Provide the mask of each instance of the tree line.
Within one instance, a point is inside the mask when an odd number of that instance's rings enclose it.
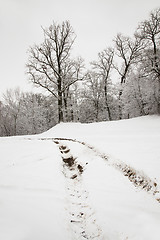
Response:
[[[28,49],[28,60],[26,66],[28,76],[30,81],[36,86],[45,90],[46,94],[25,93],[18,90],[8,90],[4,95],[3,99],[0,103],[0,136],[38,133],[46,130],[53,126],[59,122],[76,121],[83,122],[108,121],[133,117],[151,114],[160,114],[160,8],[152,11],[149,15],[148,19],[141,22],[137,27],[132,37],[125,36],[119,32],[113,40],[113,46],[108,47],[98,53],[97,58],[90,63],[89,69],[86,69],[84,60],[80,57],[76,58],[72,58],[72,52],[74,43],[76,39],[76,35],[69,21],[64,21],[61,25],[54,22],[47,28],[42,28],[44,39],[41,44],[36,44]]]

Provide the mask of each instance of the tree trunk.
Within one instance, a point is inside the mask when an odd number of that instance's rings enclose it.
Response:
[[[68,109],[67,98],[64,96],[63,100],[64,102],[65,116],[65,121],[68,122]]]
[[[58,120],[59,124],[61,122],[63,122],[63,117],[62,104],[62,96],[59,95],[58,102]]]
[[[157,108],[159,116],[160,114],[160,102],[158,102],[158,107]]]
[[[17,134],[17,116],[14,116],[14,136],[18,135]]]
[[[157,59],[158,61],[157,56],[157,48],[155,40],[155,38],[156,37],[152,36],[153,49],[154,53],[154,64],[156,69],[154,70],[156,70],[156,74],[158,78],[158,100],[157,111],[159,115],[160,113],[160,75],[158,62]]]
[[[74,122],[74,118],[73,105],[71,103],[70,108],[71,106],[71,121]]]
[[[122,118],[122,93],[123,93],[122,89],[120,90],[119,91],[119,96],[118,101],[119,99],[118,103],[119,111],[119,120],[123,119]]]
[[[158,100],[157,111],[160,116],[160,78],[159,76],[158,83],[159,83],[158,90]]]
[[[140,113],[142,116],[146,115],[144,108],[145,107],[145,103],[144,103],[141,89],[139,79],[138,77],[138,88],[139,98],[139,102],[138,99],[136,99],[140,109]]]
[[[99,102],[98,101],[100,100],[96,100],[95,102],[96,116],[96,122],[98,122],[99,116]]]
[[[106,103],[106,110],[107,108],[108,118],[110,122],[112,119],[110,109],[107,101]]]
[[[107,84],[105,81],[104,93],[105,91],[105,103],[108,115],[109,122],[110,121],[112,120],[111,115],[110,109],[108,103],[107,89]]]
[[[58,120],[59,124],[61,122],[63,122],[63,109],[62,111],[63,102],[61,86],[62,82],[60,78],[58,80]]]

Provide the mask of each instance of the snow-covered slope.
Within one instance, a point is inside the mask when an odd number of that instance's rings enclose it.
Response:
[[[53,128],[39,136],[44,137],[64,137],[71,138],[86,142],[102,152],[106,153],[110,158],[115,158],[123,161],[129,164],[138,170],[143,171],[149,176],[155,178],[160,182],[159,174],[160,172],[160,116],[148,116],[144,117],[140,117],[132,119],[126,120],[107,122],[86,124],[74,123],[62,123]]]
[[[61,240],[95,239],[98,240],[124,240],[128,239],[135,240],[158,240],[160,235],[160,204],[157,200],[159,192],[145,191],[137,185],[135,186],[121,170],[116,167],[119,163],[125,164],[132,168],[142,176],[152,180],[155,185],[155,189],[159,190],[160,180],[159,176],[160,168],[160,116],[149,116],[126,120],[88,124],[70,123],[59,124],[45,133],[39,135],[27,137],[28,136],[20,137],[0,138],[0,239],[7,240],[48,240],[52,239]],[[64,140],[59,138],[71,139],[72,141]]]

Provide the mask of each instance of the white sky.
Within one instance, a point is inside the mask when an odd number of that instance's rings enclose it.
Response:
[[[40,43],[43,39],[43,34],[40,26],[47,27],[51,24],[53,20],[60,23],[64,20],[69,20],[77,36],[74,46],[74,55],[83,57],[87,63],[96,59],[97,53],[101,51],[105,48],[112,45],[112,40],[118,32],[131,36],[140,21],[148,18],[149,12],[155,8],[160,6],[159,0],[0,0],[0,94],[8,88],[14,88],[18,86],[24,90],[30,90],[30,84],[28,84],[27,77],[25,74],[25,65],[27,61],[27,48],[35,43]]]

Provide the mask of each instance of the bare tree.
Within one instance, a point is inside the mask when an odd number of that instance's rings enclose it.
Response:
[[[110,79],[110,73],[112,69],[113,65],[114,49],[110,48],[107,48],[98,54],[98,61],[96,61],[92,62],[93,68],[97,70],[99,74],[102,79],[103,85],[102,87],[104,91],[105,100],[105,104],[107,112],[108,118],[110,120],[112,120],[111,113],[110,109],[108,96],[109,92]]]
[[[70,102],[70,112],[72,112],[73,113],[71,97],[74,88],[77,87],[76,82],[84,79],[83,71],[84,65],[84,60],[80,57],[79,56],[76,60],[72,60],[68,61],[66,65],[64,67],[64,77],[62,83],[62,89],[64,106],[65,114],[65,119],[66,121],[70,120],[68,113],[68,102]],[[75,120],[74,119],[74,117],[72,113],[71,121]]]
[[[102,104],[103,93],[102,88],[103,90],[102,82],[99,74],[98,74],[93,71],[89,71],[86,76],[86,80],[85,87],[83,91],[83,98],[90,102],[90,108],[92,111],[92,118],[94,115],[93,121],[99,121],[99,115],[101,108]]]
[[[9,122],[10,120],[10,131],[9,131],[6,129],[10,135],[17,135],[18,118],[19,118],[21,106],[21,97],[22,93],[18,87],[17,89],[13,90],[12,89],[8,89],[4,95],[3,93],[4,105],[6,108],[6,112],[5,114],[8,119]],[[6,122],[5,125],[6,127]]]
[[[6,91],[3,95],[2,100],[0,103],[0,136],[6,136],[31,134],[35,134],[40,133],[47,130],[56,124],[58,116],[54,114],[57,107],[55,100],[52,96],[48,97],[42,94],[37,94],[30,92],[23,92],[18,89],[10,89]]]
[[[127,76],[128,75],[131,68],[131,66],[139,61],[140,52],[144,49],[144,47],[143,43],[140,38],[135,37],[133,40],[131,38],[123,36],[124,35],[118,34],[114,41],[115,41],[116,51],[117,56],[120,58],[122,63],[120,68],[114,65],[115,70],[116,69],[120,76],[120,80],[121,86],[119,92],[119,116],[120,120],[122,117],[121,98],[123,91],[123,84],[125,84]]]
[[[137,36],[144,41],[145,41],[148,46],[148,50],[145,52],[147,57],[147,61],[148,59],[150,63],[148,67],[147,65],[147,71],[149,71],[153,73],[158,81],[159,85],[158,94],[158,100],[157,98],[158,106],[158,112],[160,115],[160,48],[159,50],[160,44],[160,8],[158,8],[150,13],[150,15],[149,19],[142,22],[140,24],[137,30]]]
[[[61,25],[53,22],[53,23],[49,28],[43,29],[44,35],[44,42],[39,45],[35,45],[29,49],[29,53],[30,53],[28,62],[27,67],[28,71],[26,72],[30,75],[30,80],[35,84],[45,89],[57,99],[58,105],[58,110],[59,122],[63,121],[63,94],[66,90],[68,88],[75,82],[79,80],[77,77],[77,71],[76,74],[71,63],[70,57],[71,49],[75,39],[75,34],[69,22],[65,21]],[[72,70],[72,78],[70,78],[71,74],[71,68]]]

